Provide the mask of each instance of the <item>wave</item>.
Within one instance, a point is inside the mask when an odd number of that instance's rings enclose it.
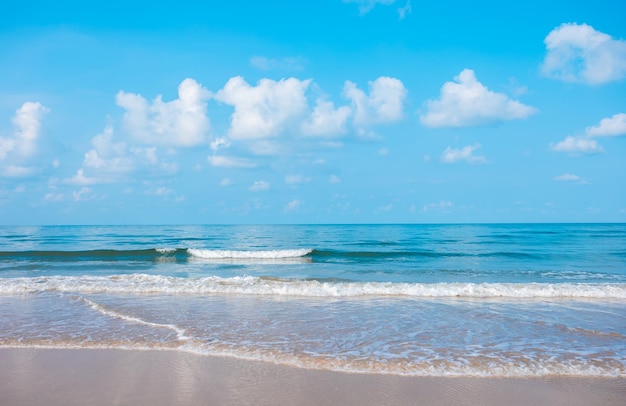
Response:
[[[104,249],[73,251],[0,251],[0,260],[35,261],[83,261],[87,260],[104,261],[113,261],[136,260],[155,261],[167,257],[173,257],[182,261],[190,258],[213,259],[282,259],[303,257],[313,253],[312,249],[261,250],[221,250],[186,248],[174,248],[165,247],[159,248],[124,250]]]
[[[10,278],[0,279],[0,294],[17,294],[55,291],[62,292],[95,293],[156,294],[227,294],[306,297],[351,298],[371,296],[415,298],[456,298],[533,299],[537,298],[574,299],[626,299],[626,284],[552,283],[405,283],[379,282],[349,282],[283,279],[264,277],[241,276],[225,278],[215,276],[199,278],[187,278],[142,274],[107,276],[57,276],[26,278]]]
[[[347,261],[380,260],[408,258],[425,258],[430,259],[464,257],[491,257],[512,258],[526,260],[541,260],[542,256],[534,253],[516,252],[485,252],[477,253],[442,251],[416,250],[391,251],[349,250],[333,250],[302,248],[287,249],[249,250],[186,248],[161,247],[155,248],[122,250],[110,249],[102,249],[71,251],[0,251],[0,260],[31,261],[49,261],[53,262],[90,260],[95,261],[122,261],[126,260],[141,261],[156,261],[165,257],[174,258],[182,262],[189,259],[222,260],[249,260],[254,259],[271,260],[309,257],[314,261]]]
[[[204,259],[282,259],[303,257],[313,252],[313,249],[301,249],[279,250],[249,251],[227,250],[190,249],[186,250],[191,256]]]

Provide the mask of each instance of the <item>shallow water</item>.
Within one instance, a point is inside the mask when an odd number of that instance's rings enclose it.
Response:
[[[404,225],[260,226],[166,226],[0,227],[0,347],[64,347],[163,348],[272,361],[309,368],[439,376],[544,376],[564,374],[578,376],[626,376],[626,224],[547,225]]]

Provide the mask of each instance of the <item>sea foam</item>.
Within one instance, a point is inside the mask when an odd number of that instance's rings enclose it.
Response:
[[[258,251],[250,250],[221,250],[199,249],[190,248],[186,251],[192,256],[205,259],[271,259],[296,258],[306,256],[314,251],[311,249],[300,249],[278,250],[262,250]]]
[[[166,276],[141,274],[97,276],[60,276],[25,278],[8,278],[0,280],[0,293],[9,294],[32,293],[46,291],[52,291],[86,293],[119,293],[142,294],[163,293],[186,294],[225,294],[309,297],[354,297],[371,296],[429,298],[500,298],[523,299],[546,298],[583,299],[626,299],[626,284],[550,283],[405,283],[379,282],[334,282],[312,280],[285,279],[244,276],[225,278],[214,276],[199,278],[182,278]]]

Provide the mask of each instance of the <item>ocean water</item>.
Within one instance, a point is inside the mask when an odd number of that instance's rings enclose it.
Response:
[[[480,224],[472,225],[310,225],[252,226],[78,226],[0,227],[0,347],[101,348],[155,349],[244,358],[309,368],[368,373],[432,376],[626,376],[626,224]]]

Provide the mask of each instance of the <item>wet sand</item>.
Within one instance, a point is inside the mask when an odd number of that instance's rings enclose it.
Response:
[[[388,375],[356,374],[302,369],[260,362],[218,357],[211,357],[171,351],[142,351],[83,349],[0,349],[0,405],[8,406],[43,405],[51,406],[70,405],[351,405],[573,405],[624,405],[626,401],[626,378],[582,378],[560,377],[523,379],[501,378],[470,378],[404,377]]]

